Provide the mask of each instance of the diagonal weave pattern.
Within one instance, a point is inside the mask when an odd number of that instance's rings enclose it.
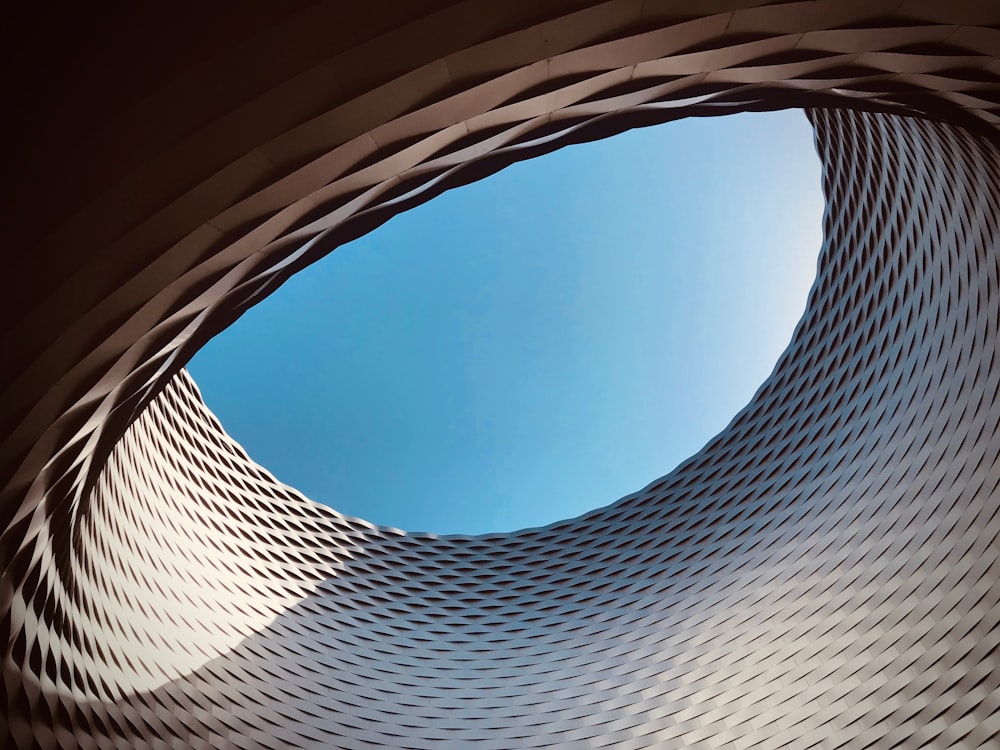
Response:
[[[1000,17],[978,3],[788,2],[755,8],[742,3],[539,3],[532,16],[473,2],[447,4],[316,58],[286,54],[268,86],[241,94],[222,119],[192,100],[186,132],[170,145],[133,143],[148,161],[111,160],[92,203],[54,226],[26,261],[18,333],[5,339],[3,532],[4,721],[0,738],[17,747],[668,747],[992,747],[1000,737],[1000,517],[1000,369],[996,349],[1000,319],[1000,157],[996,145]],[[632,496],[582,518],[511,535],[439,538],[380,529],[312,504],[256,466],[224,434],[179,366],[195,347],[288,275],[343,242],[442,190],[570,142],[684,116],[792,105],[851,107],[810,111],[824,168],[825,241],[807,312],[772,376],[726,430],[676,471]],[[320,3],[264,32],[276,50],[288,52],[329,9]],[[152,93],[138,123],[182,95]],[[246,52],[236,48],[213,70],[224,79],[230,64]],[[395,44],[399,53],[382,68],[370,63]]]
[[[670,476],[608,508],[546,529],[477,538],[406,536],[347,518],[296,495],[253,464],[207,412],[187,375],[180,375],[127,432],[101,476],[72,570],[80,601],[58,603],[82,637],[76,650],[35,641],[29,660],[75,677],[46,698],[67,705],[48,719],[99,735],[189,743],[212,735],[246,746],[414,747],[475,743],[477,747],[804,747],[985,746],[1000,737],[1000,516],[999,369],[995,363],[1000,305],[996,223],[1000,178],[996,149],[950,128],[892,116],[814,111],[830,204],[818,278],[796,336],[768,382],[727,430]]]

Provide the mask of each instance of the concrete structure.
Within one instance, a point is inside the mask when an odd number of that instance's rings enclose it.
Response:
[[[10,94],[21,146],[11,155],[11,306],[4,317],[0,449],[4,746],[23,747],[830,747],[995,747],[1000,737],[1000,400],[1000,134],[1000,9],[979,2],[572,2],[429,2],[369,3],[346,19],[340,4],[292,3],[216,6],[191,20],[171,6],[150,16],[105,18],[93,34],[80,33],[83,18],[24,28],[24,46],[48,52]],[[255,466],[207,412],[181,366],[211,335],[311,260],[443,190],[572,142],[686,116],[791,106],[808,107],[824,169],[824,243],[806,314],[772,375],[730,426],[676,471],[607,508],[549,527],[507,535],[440,538],[381,529],[315,505]]]

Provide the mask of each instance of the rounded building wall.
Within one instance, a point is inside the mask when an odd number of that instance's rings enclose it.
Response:
[[[3,397],[11,429],[3,454],[15,468],[3,491],[6,730],[13,746],[90,746],[587,747],[733,746],[790,747],[989,747],[1000,734],[1000,587],[997,544],[1000,467],[997,343],[1000,314],[1000,157],[995,143],[998,20],[972,3],[953,6],[793,3],[684,17],[654,4],[609,3],[522,24],[474,15],[472,2],[412,22],[430,26],[466,11],[492,32],[444,62],[453,85],[461,62],[478,61],[487,79],[432,101],[399,99],[437,80],[422,67],[362,104],[308,119],[251,152],[273,160],[263,171],[239,161],[187,194],[195,204],[229,207],[160,253],[156,242],[199,218],[169,205],[97,251],[23,320],[40,341],[8,350],[26,366]],[[792,343],[751,403],[707,447],[662,479],[607,508],[541,529],[480,537],[407,535],[336,514],[275,481],[227,438],[180,367],[187,352],[292,271],[349,238],[445,188],[571,141],[680,116],[799,104],[838,104],[838,109],[811,109],[828,200],[817,280]],[[363,130],[378,101],[395,114],[361,138],[303,158],[281,149],[316,149],[334,127]],[[75,223],[111,233],[92,210],[53,230],[49,243]],[[79,314],[85,285],[97,301]]]

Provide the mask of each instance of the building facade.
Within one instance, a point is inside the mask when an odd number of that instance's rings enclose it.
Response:
[[[12,747],[621,747],[993,747],[1000,741],[1000,360],[1000,11],[975,2],[821,2],[579,2],[374,4],[347,17],[338,3],[264,4],[222,10],[195,30],[173,16],[126,24],[133,41],[108,44],[92,65],[115,68],[136,54],[152,85],[138,90],[59,68],[53,75],[76,82],[45,117],[85,95],[102,107],[78,137],[90,147],[37,165],[37,183],[26,183],[14,235],[25,242],[5,338],[2,442],[4,734]],[[807,108],[823,167],[824,240],[806,312],[771,376],[725,430],[675,471],[610,506],[548,527],[501,535],[438,537],[379,528],[312,503],[253,463],[206,409],[182,365],[207,339],[292,274],[343,243],[446,189],[567,144],[683,117],[793,106]],[[44,176],[67,177],[42,224],[36,199],[54,186]]]

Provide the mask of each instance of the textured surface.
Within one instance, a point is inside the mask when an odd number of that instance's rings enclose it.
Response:
[[[75,746],[600,747],[995,747],[1000,729],[1000,517],[1000,367],[996,352],[1000,314],[1000,163],[996,131],[998,13],[982,3],[794,3],[751,9],[736,4],[609,3],[582,10],[540,3],[530,20],[465,2],[412,21],[429,37],[406,25],[340,53],[371,65],[396,44],[389,81],[336,98],[317,83],[351,61],[327,59],[316,76],[287,70],[220,120],[207,117],[172,147],[102,186],[88,207],[53,228],[26,264],[22,311],[5,351],[3,538],[4,686],[9,734],[15,746]],[[669,476],[610,507],[575,520],[511,535],[438,538],[381,530],[313,504],[254,466],[205,410],[180,364],[213,331],[306,262],[438,191],[572,141],[683,116],[797,104],[849,107],[813,110],[828,206],[817,280],[795,339],[751,404],[708,446]],[[272,30],[270,54],[303,35],[318,6]],[[78,240],[69,269],[56,262],[70,237]],[[149,98],[148,112],[171,98],[161,91]],[[282,122],[262,122],[279,101]],[[162,172],[167,155],[184,175]]]

